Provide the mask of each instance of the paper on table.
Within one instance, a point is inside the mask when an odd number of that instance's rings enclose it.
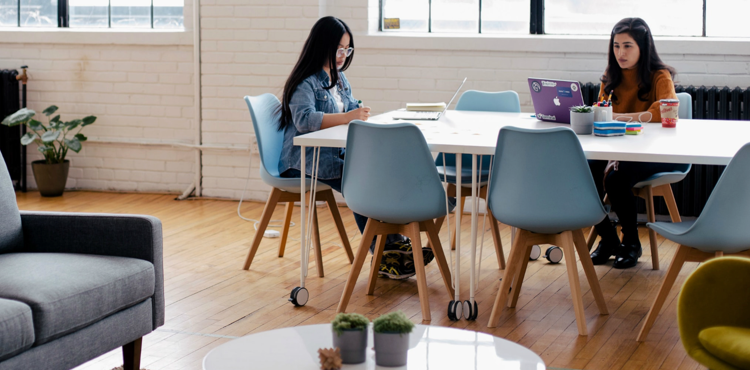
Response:
[[[446,106],[446,102],[440,102],[436,103],[407,103],[406,108],[407,111],[427,111],[442,112]]]

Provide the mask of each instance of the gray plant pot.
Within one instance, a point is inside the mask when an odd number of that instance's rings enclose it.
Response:
[[[409,348],[409,333],[404,334],[392,333],[374,333],[374,343],[376,364],[379,366],[392,367],[405,366],[407,363],[407,356]]]
[[[367,336],[367,330],[360,330],[355,329],[351,330],[344,330],[340,336],[333,329],[332,331],[334,347],[338,347],[341,352],[341,356],[343,364],[357,364],[365,362],[366,358]]]
[[[36,182],[39,191],[42,196],[49,197],[61,196],[63,194],[68,176],[70,162],[66,159],[64,163],[52,164],[47,164],[45,160],[32,161],[32,169]]]
[[[593,111],[588,113],[580,113],[570,111],[570,117],[571,127],[576,134],[581,135],[588,135],[593,133],[594,113]]]

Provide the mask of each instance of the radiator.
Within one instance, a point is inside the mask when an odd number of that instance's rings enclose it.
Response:
[[[688,92],[692,98],[694,119],[750,120],[750,88],[742,89],[738,87],[731,89],[727,87],[700,87],[676,85],[675,88],[676,92]],[[691,171],[682,182],[671,184],[681,216],[688,216],[697,217],[703,209],[707,200],[726,166],[702,165],[693,165]],[[587,83],[581,85],[584,102],[588,105],[597,100],[600,89],[600,83]],[[668,215],[668,208],[659,196],[655,204],[655,210],[657,214]],[[645,203],[639,199],[639,213],[645,213]]]
[[[7,166],[13,183],[16,190],[25,190],[26,183],[25,174],[25,150],[20,143],[20,138],[25,131],[22,126],[8,127],[0,124],[0,150]],[[19,82],[16,78],[19,73],[15,70],[0,70],[0,120],[20,109]]]

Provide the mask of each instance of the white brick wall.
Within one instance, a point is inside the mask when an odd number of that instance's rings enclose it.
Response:
[[[361,99],[377,113],[405,106],[406,101],[446,101],[464,76],[469,78],[465,89],[518,91],[524,109],[532,110],[525,78],[533,76],[596,82],[605,66],[606,41],[595,41],[589,45],[571,42],[571,52],[560,46],[546,52],[535,37],[525,40],[479,46],[484,40],[454,38],[423,43],[417,38],[367,36],[368,32],[377,29],[378,0],[201,0],[202,140],[205,145],[223,145],[252,146],[255,139],[243,96],[270,92],[278,96],[311,27],[321,14],[335,15],[347,21],[355,34],[356,52],[354,62],[347,73],[357,99]],[[0,42],[0,68],[16,68],[22,64],[30,65],[29,103],[32,108],[41,109],[52,103],[60,106],[63,117],[78,117],[94,113],[100,119],[84,131],[88,136],[124,140],[173,141],[193,143],[195,137],[193,51],[191,45],[110,45],[82,40],[81,44],[23,43]],[[180,192],[192,183],[196,160],[192,149],[165,146],[87,143],[81,153],[71,155],[72,166],[68,188]],[[678,70],[677,82],[685,85],[750,86],[750,52],[687,53],[692,49],[678,46],[661,49],[663,59]],[[248,160],[253,161],[246,198],[264,200],[269,189],[258,177],[258,155],[244,150],[205,150],[202,157],[203,195],[239,199],[248,174]],[[186,26],[191,29],[191,1],[186,1]],[[34,148],[30,148],[31,159],[39,158]]]

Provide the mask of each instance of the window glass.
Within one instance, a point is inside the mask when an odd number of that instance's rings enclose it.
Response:
[[[750,1],[746,0],[708,0],[706,6],[706,36],[731,37],[750,37],[750,28],[747,27],[747,19],[750,14]]]
[[[184,28],[184,18],[183,14],[184,0],[153,0],[153,28]]]
[[[69,0],[69,21],[70,27],[109,27],[109,17],[108,19],[109,4],[109,0]]]
[[[576,34],[609,35],[614,25],[624,17],[639,17],[645,19],[655,36],[701,36],[703,20],[703,0],[611,0],[604,2],[593,0],[545,0],[545,34]],[[716,0],[708,0],[709,3]]]
[[[151,0],[110,0],[111,12],[111,28],[151,28]]]
[[[530,29],[530,0],[482,0],[482,33],[507,33],[528,34]]]
[[[432,0],[432,32],[471,32],[478,33],[479,4],[479,0]]]
[[[18,26],[18,15],[17,0],[0,0],[0,27],[14,27]]]
[[[427,0],[382,0],[383,8],[383,16],[384,20],[383,31],[401,31],[428,32],[429,4]]]
[[[20,25],[23,27],[58,27],[57,16],[57,0],[21,0]]]

